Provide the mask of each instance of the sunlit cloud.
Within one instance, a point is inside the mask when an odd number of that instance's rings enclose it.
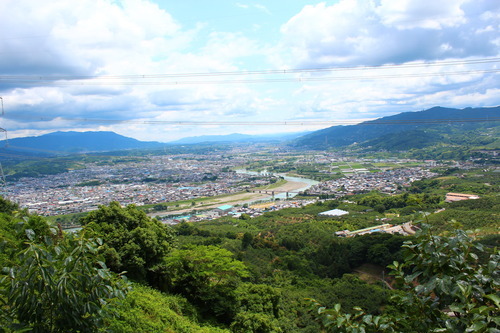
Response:
[[[154,125],[156,121],[263,121],[310,120],[326,122],[337,119],[369,119],[401,112],[419,110],[437,105],[449,107],[488,106],[500,104],[498,62],[471,62],[475,60],[498,58],[500,53],[499,2],[486,0],[448,0],[433,4],[416,0],[390,1],[341,0],[306,4],[285,18],[274,2],[258,3],[241,1],[220,9],[235,17],[243,11],[248,24],[244,30],[238,21],[231,26],[214,18],[188,22],[184,16],[167,11],[161,0],[81,0],[76,2],[53,0],[41,4],[38,0],[7,0],[0,3],[0,94],[4,101],[6,114],[0,125],[16,136],[60,130],[109,130],[144,140],[167,141],[190,135],[242,133],[265,133],[310,130],[318,128],[220,125],[194,126]],[[335,71],[285,72],[289,69],[325,68]]]

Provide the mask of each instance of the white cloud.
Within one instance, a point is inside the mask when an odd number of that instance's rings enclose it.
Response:
[[[402,0],[397,1],[391,0],[382,0],[380,5],[374,8],[374,12],[379,16],[382,23],[387,26],[395,27],[398,29],[411,29],[418,28],[439,30],[448,27],[455,27],[466,23],[464,12],[460,7],[468,0],[456,0],[426,1]]]
[[[209,36],[206,46],[200,52],[205,56],[209,56],[212,60],[216,61],[221,65],[227,68],[227,64],[230,64],[232,59],[251,56],[260,53],[259,47],[255,41],[249,39],[238,33],[216,32],[212,32]]]
[[[144,0],[80,0],[76,2],[63,0],[52,0],[41,3],[37,0],[8,0],[0,5],[0,12],[9,14],[0,16],[0,31],[4,32],[0,37],[0,75],[87,75],[114,75],[213,72],[238,70],[239,59],[261,54],[258,44],[239,33],[213,31],[207,34],[208,38],[200,43],[200,39],[210,27],[198,24],[194,30],[183,30],[181,25],[168,13],[150,1]],[[51,126],[72,126],[76,128],[95,127],[95,123],[78,123],[79,118],[124,120],[129,119],[169,119],[184,120],[202,116],[208,120],[245,114],[249,116],[259,111],[255,105],[258,98],[252,90],[242,85],[196,84],[188,85],[163,85],[164,79],[151,79],[159,85],[101,86],[58,85],[45,86],[44,82],[31,85],[1,83],[0,92],[7,105],[7,114],[11,131],[20,131],[30,125],[43,131]],[[58,121],[46,121],[58,117],[76,119],[72,125]],[[112,125],[123,132],[134,125],[130,124]],[[142,131],[160,133],[142,127]]]
[[[492,12],[496,9],[500,9],[500,5],[494,5],[488,0],[447,0],[431,2],[418,0],[383,0],[379,2],[359,0],[342,0],[330,6],[323,2],[316,5],[309,5],[283,25],[281,29],[284,40],[282,47],[283,57],[282,62],[292,67],[309,67],[351,65],[380,65],[390,63],[401,63],[417,60],[433,60],[474,56],[496,56],[499,52],[498,48],[492,41],[499,34],[498,23],[492,15],[484,15],[483,11]],[[477,30],[483,31],[480,37],[476,35]],[[486,28],[495,25],[493,29]]]
[[[158,6],[144,0],[128,0],[120,2],[120,6],[110,0],[90,0],[74,1],[55,0],[42,2],[34,0],[7,0],[4,13],[0,22],[0,28],[5,38],[1,39],[0,46],[4,54],[0,59],[0,69],[1,73],[24,74],[68,74],[93,75],[107,72],[109,63],[127,57],[138,57],[140,51],[150,56],[149,50],[144,50],[141,46],[150,46],[151,42],[163,43],[158,37],[171,38],[180,28],[168,13],[159,10]],[[10,34],[5,36],[6,30]]]
[[[190,24],[191,30],[184,28],[183,23],[150,0],[46,0],[5,0],[0,3],[0,75],[70,75],[129,75],[226,72],[270,68],[268,61],[281,68],[399,64],[413,64],[419,60],[466,59],[499,55],[499,21],[500,3],[488,0],[446,0],[430,3],[418,0],[340,0],[330,5],[323,3],[307,6],[281,26],[282,40],[273,44],[263,34],[258,41],[256,35],[239,28],[219,30],[209,22]],[[199,127],[161,125],[166,121],[260,121],[362,119],[439,105],[457,107],[497,104],[499,80],[496,74],[467,73],[451,75],[445,73],[491,68],[491,64],[473,67],[458,64],[454,66],[368,68],[360,71],[275,76],[279,78],[312,78],[335,77],[331,81],[251,84],[226,81],[265,78],[271,76],[189,76],[167,79],[159,77],[146,80],[138,78],[128,80],[129,85],[101,85],[78,81],[71,85],[38,83],[29,85],[18,82],[0,81],[0,95],[4,100],[6,116],[2,125],[15,134],[75,129],[114,130],[121,134],[148,140],[166,141],[189,135],[286,131],[291,128],[210,125]],[[268,12],[267,7],[256,3],[238,3],[236,7]],[[279,24],[262,21],[262,27],[275,30],[268,35],[275,35]],[[109,123],[85,121],[81,118],[115,120]],[[158,125],[144,124],[158,120]],[[190,80],[190,84],[175,83]]]
[[[236,6],[243,9],[248,9],[250,6],[246,4],[238,3],[236,3]]]

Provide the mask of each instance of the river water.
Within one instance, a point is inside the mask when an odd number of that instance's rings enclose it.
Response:
[[[288,176],[284,174],[276,173],[278,174],[273,174],[266,171],[260,172],[249,171],[245,169],[239,169],[235,171],[238,173],[253,175],[261,175],[259,176],[268,175],[274,175],[282,177],[287,181],[298,182],[303,183],[305,187],[298,188],[300,189],[293,190],[293,193],[288,192],[288,198],[291,198],[297,195],[298,193],[306,190],[312,186],[318,184],[319,182],[315,180],[309,179],[308,178]],[[286,193],[280,193],[274,196],[277,199],[286,199]],[[267,200],[272,199],[272,197],[262,199]]]

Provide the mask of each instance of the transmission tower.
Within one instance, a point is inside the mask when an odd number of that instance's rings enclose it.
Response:
[[[4,172],[3,173],[3,168],[1,162],[0,163],[0,195],[4,197],[6,196],[7,192],[7,185]],[[0,145],[1,149],[2,148],[7,145],[7,130],[3,128],[0,128],[0,141],[4,140],[3,139],[3,133],[5,133],[5,145]],[[0,97],[1,111],[1,115],[3,118],[4,114],[3,99],[4,98]]]

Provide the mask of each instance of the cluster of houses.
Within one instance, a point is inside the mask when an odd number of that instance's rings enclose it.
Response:
[[[425,168],[419,167],[405,168],[383,171],[383,172],[355,174],[338,179],[324,182],[313,186],[306,192],[311,195],[329,195],[333,197],[340,197],[351,194],[367,192],[374,190],[378,190],[384,193],[391,194],[399,192],[403,187],[407,187],[414,181],[433,177],[438,175]]]
[[[270,180],[268,177],[233,172],[229,170],[235,161],[191,160],[167,158],[163,156],[157,156],[142,162],[119,163],[114,165],[100,165],[96,163],[89,163],[85,169],[68,171],[64,173],[36,178],[23,178],[7,187],[6,197],[35,213],[47,216],[83,212],[94,210],[100,205],[106,205],[113,201],[118,201],[123,205],[134,204],[139,206],[149,204],[154,204],[234,193],[243,191],[249,188],[269,184]]]
[[[354,231],[344,230],[336,232],[335,231],[335,235],[341,237],[351,237],[368,234],[375,233],[384,233],[406,235],[413,235],[419,229],[411,224],[413,222],[408,222],[400,225],[384,224],[373,226],[367,228],[359,229]]]
[[[266,212],[276,211],[287,208],[299,208],[313,203],[317,200],[312,200],[277,201],[251,205],[236,206],[228,205],[223,205],[216,208],[204,211],[194,212],[192,214],[172,216],[173,215],[161,215],[155,217],[166,223],[171,224],[176,224],[183,221],[190,222],[196,222],[206,220],[210,220],[225,216],[230,216],[236,218],[240,218],[244,213],[250,218],[258,217]]]

